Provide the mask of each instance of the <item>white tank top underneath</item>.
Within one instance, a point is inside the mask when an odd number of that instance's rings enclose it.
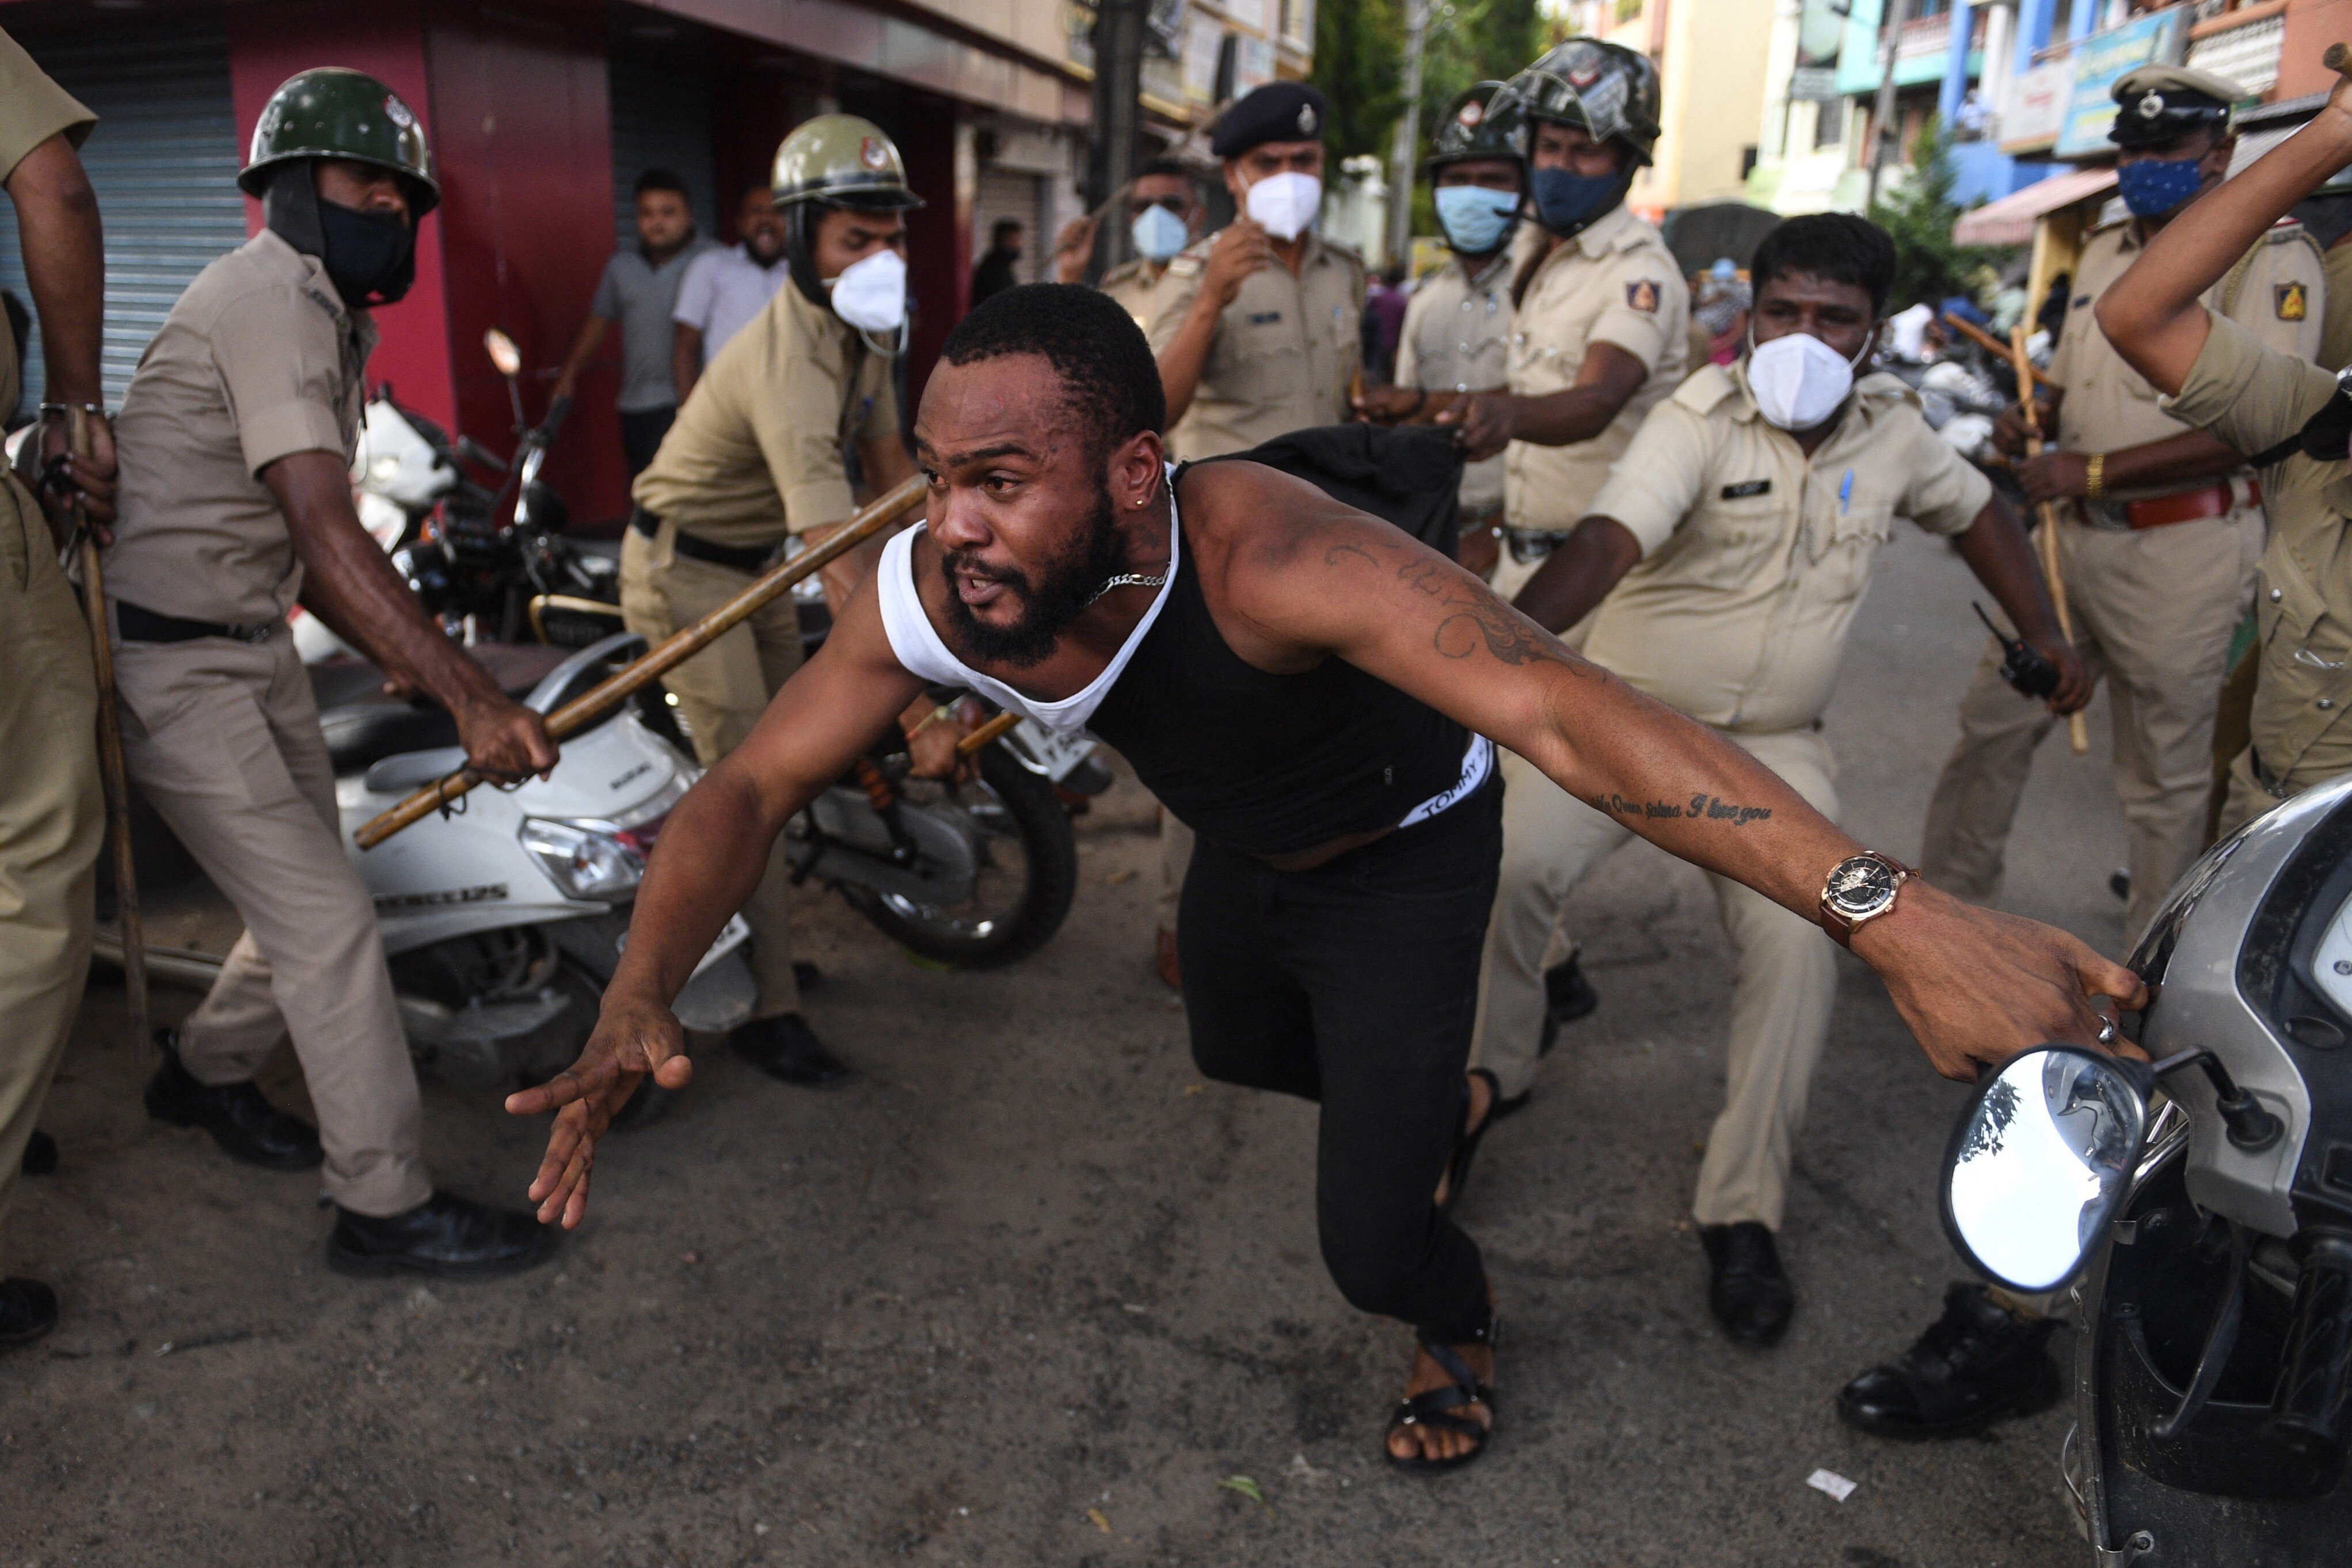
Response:
[[[950,651],[930,622],[917,588],[912,560],[913,542],[925,525],[906,530],[887,542],[876,574],[884,627],[896,658],[908,672],[936,685],[969,688],[1003,709],[1018,712],[1059,733],[1080,731],[1107,696],[1159,616],[1175,585],[1181,536],[1171,482],[1171,546],[1167,579],[1146,613],[1104,670],[1077,693],[1057,701],[1034,698],[964,664]]]

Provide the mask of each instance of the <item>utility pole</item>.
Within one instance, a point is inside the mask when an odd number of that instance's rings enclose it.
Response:
[[[1893,121],[1895,110],[1895,71],[1901,12],[1909,0],[1880,0],[1883,6],[1879,81],[1872,118],[1872,144],[1868,172],[1866,210],[1876,205],[1879,199],[1883,168],[1897,136]]]
[[[1148,0],[1097,0],[1097,13],[1093,31],[1094,68],[1087,199],[1089,209],[1101,209],[1132,179],[1140,132],[1140,71]],[[1123,260],[1130,241],[1127,224],[1106,219],[1097,241],[1097,255],[1106,268]]]
[[[1410,240],[1412,197],[1414,180],[1424,38],[1434,0],[1406,0],[1406,28],[1404,52],[1404,109],[1397,125],[1393,146],[1388,247],[1391,262],[1406,260]]]

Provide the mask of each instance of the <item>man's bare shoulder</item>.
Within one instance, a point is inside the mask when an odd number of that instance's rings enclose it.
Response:
[[[1380,521],[1343,504],[1309,481],[1264,464],[1236,459],[1219,459],[1196,465],[1186,471],[1179,497],[1186,537],[1203,562],[1222,565],[1243,563],[1258,569],[1277,569],[1297,560],[1315,539],[1358,523],[1384,528]]]

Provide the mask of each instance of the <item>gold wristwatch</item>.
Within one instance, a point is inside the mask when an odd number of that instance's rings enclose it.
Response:
[[[1866,851],[1840,861],[1829,873],[1820,900],[1820,919],[1826,931],[1842,945],[1850,948],[1854,928],[1893,910],[1902,883],[1915,874],[1909,868],[1877,851]]]

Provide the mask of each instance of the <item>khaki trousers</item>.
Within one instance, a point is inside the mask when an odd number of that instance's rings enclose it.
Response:
[[[1824,1045],[1836,982],[1834,944],[1818,924],[1722,876],[1710,876],[1721,920],[1738,952],[1729,1022],[1726,1103],[1710,1133],[1694,1202],[1694,1217],[1704,1226],[1755,1221],[1778,1230],[1783,1215],[1794,1135],[1804,1116],[1811,1076]],[[1485,950],[1471,1061],[1495,1073],[1502,1097],[1517,1097],[1533,1083],[1546,1005],[1541,967],[1564,903],[1584,877],[1634,835],[1622,823],[1575,800],[1518,756],[1505,752],[1504,848],[1499,885]],[[1820,733],[1809,729],[1767,734],[1717,732],[1748,752],[1826,816],[1838,816],[1833,761]]]
[[[2291,772],[2277,780],[2285,794],[2274,795],[2253,773],[2252,747],[2241,752],[2231,764],[2226,795],[2220,815],[2219,836],[2227,835],[2299,794],[2352,772],[2352,745],[2321,743],[2312,748]]]
[[[687,726],[701,765],[710,767],[747,739],[772,695],[803,662],[797,611],[789,593],[775,600],[663,678]],[[620,570],[621,600],[625,627],[656,643],[716,609],[751,584],[751,575],[711,563],[671,555],[666,535],[650,541],[634,527],[625,531]],[[741,911],[751,931],[751,960],[756,984],[755,1017],[767,1017],[799,1012],[801,1002],[792,965],[788,869],[782,838],[772,854],[767,873]]]
[[[2171,886],[2202,848],[2212,783],[2211,737],[2231,638],[2250,600],[2265,531],[2261,511],[2247,508],[2226,516],[2128,532],[2095,529],[2061,518],[2058,540],[2078,648],[2094,680],[2107,678],[2113,711],[2115,784],[2126,826],[2131,890],[2125,921],[2126,944],[2137,939]],[[2004,847],[2038,746],[2057,721],[2040,702],[2019,695],[2001,679],[1999,647],[1990,645],[1958,710],[1962,733],[1935,787],[1927,815],[1920,871],[1930,882],[1970,902],[1990,903],[2001,889]]]
[[[89,642],[76,595],[58,565],[52,542],[32,500],[9,479],[0,480],[0,1267],[6,1263],[5,1225],[21,1163],[81,998],[92,937],[94,867],[103,837],[103,813],[95,743],[97,691]]]
[[[386,1216],[424,1203],[433,1190],[422,1159],[419,1094],[369,892],[346,856],[329,754],[307,674],[282,627],[259,646],[210,638],[175,644],[120,643],[114,652],[127,765],[131,778],[246,923],[208,994],[178,1028],[178,1055],[197,1081],[215,1086],[248,1080],[289,1034],[320,1123],[325,1192],[344,1209]]]

